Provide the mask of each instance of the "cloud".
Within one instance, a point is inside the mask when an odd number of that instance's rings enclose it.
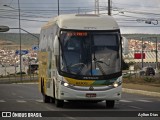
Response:
[[[155,34],[153,33],[159,34],[159,27],[158,27],[160,23],[156,26],[152,25],[146,25],[144,22],[138,23],[136,20],[139,18],[154,19],[160,20],[160,5],[160,0],[112,0],[112,7],[114,10],[117,9],[118,11],[112,11],[113,17],[117,20],[122,32],[125,33],[150,33]],[[46,22],[40,22],[43,21],[47,21],[52,17],[57,15],[57,0],[27,0],[20,0],[21,12],[21,27],[26,30],[30,32],[37,33],[39,34],[41,26]],[[81,12],[85,13],[85,11],[94,11],[94,9],[95,3],[94,5],[95,0],[60,0],[60,14],[72,13],[76,13]],[[12,9],[10,8],[3,7],[4,4],[8,4],[16,9],[17,9],[17,0],[1,0],[0,3],[0,25],[7,25],[11,27],[18,27],[18,13]],[[100,4],[100,8],[102,6],[105,11],[106,14],[107,12],[107,8],[108,0],[99,0]],[[154,13],[159,14],[159,15],[149,14],[138,14],[138,11],[139,12]],[[124,14],[119,14],[118,12],[123,10],[124,12],[125,10]],[[129,26],[144,26],[140,27],[128,27]],[[31,20],[38,20],[36,21],[29,21]],[[137,13],[130,13],[132,12],[137,12]],[[123,26],[127,26],[127,27],[121,27]],[[130,16],[131,17],[126,17],[126,16]],[[2,17],[6,17],[7,18],[2,18]],[[11,18],[15,18],[16,19],[11,19]],[[147,26],[149,27],[144,27],[145,26]],[[118,15],[113,15],[116,14]]]

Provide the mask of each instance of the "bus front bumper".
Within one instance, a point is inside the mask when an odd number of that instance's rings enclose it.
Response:
[[[81,88],[80,90],[72,89],[68,87],[62,86],[61,85],[61,89],[58,96],[58,99],[65,100],[120,100],[121,98],[122,85],[119,86],[115,88],[104,90],[100,90],[101,87],[95,87],[95,90],[89,90],[89,87],[78,87]],[[86,89],[83,89],[84,88]]]

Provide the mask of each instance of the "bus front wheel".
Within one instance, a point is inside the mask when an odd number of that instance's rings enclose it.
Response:
[[[115,102],[114,100],[106,100],[106,108],[114,108]]]
[[[43,102],[45,103],[49,103],[50,101],[50,97],[44,94],[43,95]]]
[[[56,107],[63,107],[64,103],[64,100],[55,99],[55,103]]]

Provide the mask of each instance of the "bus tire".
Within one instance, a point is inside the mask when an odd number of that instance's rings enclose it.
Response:
[[[114,100],[106,100],[106,108],[114,108],[115,102]]]
[[[51,102],[54,103],[55,103],[55,83],[53,79],[53,98],[51,98]]]
[[[55,103],[55,98],[51,98],[51,103]]]
[[[41,78],[41,92],[43,96],[44,93],[44,78]]]
[[[64,105],[64,100],[55,99],[55,103],[56,107],[63,107]]]
[[[46,95],[43,94],[43,102],[45,103],[49,103],[50,101],[50,97]]]

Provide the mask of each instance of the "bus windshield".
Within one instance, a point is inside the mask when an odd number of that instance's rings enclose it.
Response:
[[[60,62],[60,69],[62,72],[74,75],[78,75],[86,77],[101,76],[105,76],[120,72],[121,70],[121,55],[120,38],[118,32],[96,32],[68,31],[61,31],[60,40],[61,51]]]

